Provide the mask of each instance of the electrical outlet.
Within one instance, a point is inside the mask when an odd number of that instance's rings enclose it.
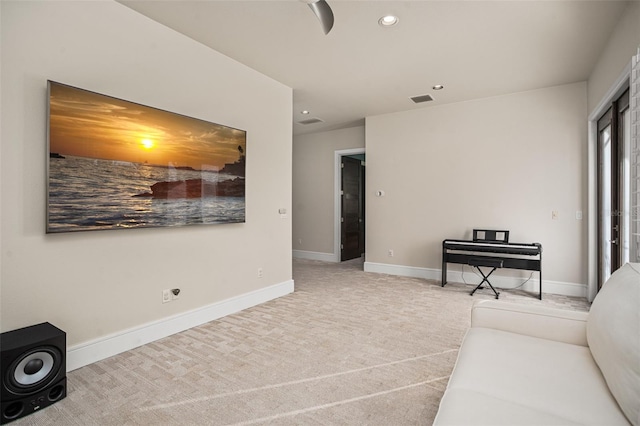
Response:
[[[181,290],[178,288],[174,288],[176,289],[171,289],[171,301],[176,300],[177,300],[180,298]]]
[[[389,257],[393,257],[394,256],[394,252],[391,248],[389,251],[388,249],[388,255]]]
[[[552,220],[557,220],[558,218],[558,211],[552,211],[551,218],[552,216]]]
[[[257,276],[258,278],[262,278],[263,276],[263,270],[262,268],[258,268],[257,272]]]
[[[170,289],[164,289],[162,293],[162,303],[167,303],[171,301],[171,294],[172,294]]]

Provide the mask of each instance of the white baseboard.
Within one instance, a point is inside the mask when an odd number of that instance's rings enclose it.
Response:
[[[293,257],[295,258],[312,260],[316,260],[330,262],[339,262],[339,260],[334,253],[326,253],[309,251],[297,250],[293,250]]]
[[[426,268],[406,266],[388,264],[369,262],[364,262],[364,270],[367,272],[383,273],[392,275],[405,276],[417,278],[432,279],[440,279],[440,271],[432,269]]]
[[[294,291],[294,280],[289,280],[284,282],[218,302],[207,306],[156,321],[71,347],[67,351],[67,371],[71,371],[109,357],[188,329],[220,318],[240,311],[283,296]]]
[[[433,280],[441,282],[443,272],[439,269],[424,268],[368,262],[364,262],[364,270],[368,272],[383,273],[392,275],[405,276]],[[579,297],[587,297],[587,285],[585,284],[563,282],[543,280],[543,293],[550,293],[568,296]],[[481,277],[477,275],[469,268],[465,268],[464,274],[460,271],[447,270],[447,282],[465,283],[476,285],[481,282]],[[493,286],[497,288],[508,289],[512,289],[521,285],[526,278],[498,276],[492,275],[490,279]],[[538,274],[536,271],[530,280],[520,288],[526,291],[537,293],[539,290],[539,281]]]

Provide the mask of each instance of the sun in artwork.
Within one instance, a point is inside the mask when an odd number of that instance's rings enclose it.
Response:
[[[154,143],[151,139],[146,138],[141,141],[142,146],[146,149],[149,150],[153,148],[155,144]]]

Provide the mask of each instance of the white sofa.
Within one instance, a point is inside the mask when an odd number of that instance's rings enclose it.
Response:
[[[614,273],[598,293],[588,313],[509,303],[491,300],[476,302],[472,309],[472,324],[462,343],[454,370],[441,402],[434,425],[640,425],[640,263],[628,263]]]

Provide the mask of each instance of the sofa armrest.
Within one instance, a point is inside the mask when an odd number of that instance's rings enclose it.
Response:
[[[538,306],[534,306],[487,300],[474,302],[471,317],[471,326],[495,329],[520,334],[566,343],[584,346],[588,346],[586,334],[586,321],[588,316],[587,312],[572,311]]]

